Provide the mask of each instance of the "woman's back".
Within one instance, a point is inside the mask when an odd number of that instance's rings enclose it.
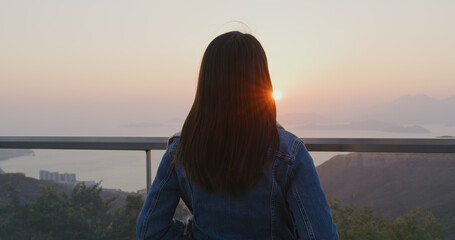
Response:
[[[162,214],[146,213],[142,212],[138,220],[138,236],[144,239],[173,239],[168,237],[203,239],[337,239],[336,229],[332,221],[325,197],[322,191],[312,160],[300,139],[285,130],[279,129],[280,147],[270,168],[266,169],[260,181],[242,196],[233,197],[217,192],[210,193],[197,187],[192,181],[188,179],[182,165],[175,165],[171,160],[179,141],[179,137],[175,137],[169,146],[158,171],[157,176],[143,209],[148,209],[155,204],[155,212]],[[173,213],[181,196],[193,211],[193,217],[189,225],[175,221],[170,225],[165,225],[171,221]],[[180,232],[175,235],[174,228],[178,229],[180,225]],[[168,194],[171,189],[176,194]]]

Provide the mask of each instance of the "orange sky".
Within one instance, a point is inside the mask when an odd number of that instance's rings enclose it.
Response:
[[[40,114],[43,122],[57,118],[65,122],[65,116],[74,120],[75,116],[92,114],[96,117],[86,119],[87,124],[106,121],[121,124],[185,116],[194,96],[198,69],[204,49],[214,37],[226,31],[237,30],[253,33],[263,45],[267,54],[274,87],[282,92],[282,98],[278,103],[278,114],[301,111],[330,112],[341,104],[351,107],[360,107],[391,100],[403,95],[424,93],[439,99],[455,94],[455,14],[455,1],[341,1],[230,1],[225,3],[210,1],[68,1],[42,1],[0,1],[0,111],[9,117],[0,120],[11,127],[24,128],[27,119]],[[22,125],[13,123],[23,121]]]

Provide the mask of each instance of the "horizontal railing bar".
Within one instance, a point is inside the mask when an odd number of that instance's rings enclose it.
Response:
[[[418,139],[406,138],[301,138],[309,151],[346,152],[403,152],[426,153],[455,153],[455,139],[451,138],[422,138]],[[0,137],[0,149],[66,149],[89,150],[162,150],[166,149],[167,137],[43,137],[33,136],[29,137],[17,136],[10,137]]]
[[[25,149],[66,149],[89,150],[153,150],[166,149],[166,143],[168,138],[164,137],[36,137],[0,137],[0,148]]]
[[[415,153],[455,153],[455,139],[433,138],[418,139],[400,138],[302,138],[302,140],[309,151],[319,151],[342,152],[392,152]]]

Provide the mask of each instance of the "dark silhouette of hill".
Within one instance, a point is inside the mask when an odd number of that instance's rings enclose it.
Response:
[[[51,181],[45,181],[32,178],[28,177],[21,173],[5,173],[0,175],[0,204],[2,204],[9,200],[8,196],[9,194],[9,186],[13,187],[18,193],[19,201],[22,203],[30,203],[35,201],[41,195],[42,191],[42,186],[47,188],[54,187],[56,193],[63,193],[67,195],[71,193],[73,189],[73,185],[58,183]],[[132,193],[125,192],[118,190],[108,189],[104,189],[100,194],[103,200],[111,199],[115,197],[117,198],[112,204],[114,209],[120,206],[124,205],[127,195]]]
[[[455,106],[455,95],[444,99],[435,99],[426,95],[422,94],[421,95],[405,96],[399,98],[393,101],[375,106],[356,114],[357,115],[356,119],[373,119],[398,124],[444,124],[452,127],[455,123],[455,111],[453,110]]]
[[[413,210],[418,206],[423,210],[430,210],[445,227],[445,235],[451,239],[455,239],[455,154],[427,154],[405,153],[352,153],[345,155],[338,155],[317,167],[322,186],[328,198],[336,198],[347,204],[352,204],[362,207],[371,207],[378,214],[390,217],[397,217]]]
[[[338,126],[349,129],[353,128],[362,130],[374,128],[386,129],[390,132],[390,128],[396,130],[396,126],[388,126],[383,124],[406,125],[442,124],[451,127],[455,127],[455,96],[451,96],[443,99],[436,99],[424,94],[417,95],[406,95],[393,100],[359,109],[345,106],[338,111],[322,115],[314,112],[298,112],[282,115],[278,115],[278,121],[284,126],[297,125],[301,126],[309,125],[310,128],[318,124],[326,125],[344,123],[350,123],[345,126]],[[406,129],[402,125],[398,132],[411,130],[426,131],[422,129]],[[371,119],[382,124],[371,123]],[[317,131],[322,129],[313,129]]]
[[[420,126],[415,125],[411,126],[404,126],[373,120],[363,120],[365,121],[360,121],[344,124],[307,124],[294,129],[317,130],[343,130],[366,131],[378,131],[384,132],[407,133],[429,133],[430,131]]]
[[[29,149],[0,149],[0,161],[5,160],[11,159],[12,158],[24,156],[29,155],[34,155],[34,151]]]

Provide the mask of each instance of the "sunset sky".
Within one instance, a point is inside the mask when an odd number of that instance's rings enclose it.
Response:
[[[109,135],[109,129],[138,123],[157,124],[173,122],[179,124],[184,119],[192,103],[196,87],[198,70],[204,50],[213,38],[227,31],[237,30],[253,34],[262,44],[267,54],[274,88],[281,91],[282,96],[278,103],[278,114],[297,112],[310,112],[325,113],[346,108],[360,108],[395,99],[404,95],[426,94],[438,99],[455,95],[455,0],[414,1],[407,0],[397,1],[191,1],[124,1],[115,0],[93,1],[64,1],[0,0],[0,135]],[[134,135],[123,129],[112,134]]]

